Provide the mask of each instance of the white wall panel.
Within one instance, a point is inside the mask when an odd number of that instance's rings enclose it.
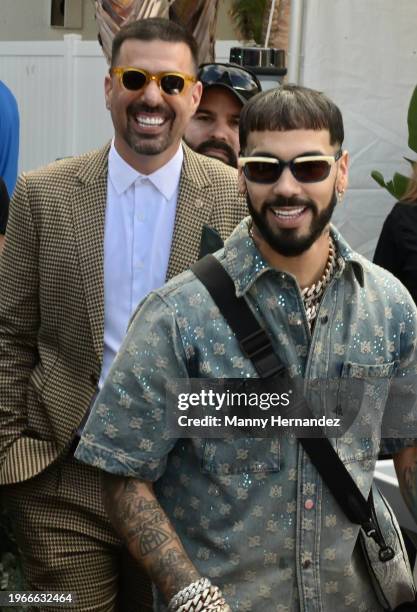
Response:
[[[31,43],[0,43],[0,77],[14,93],[18,103],[21,123],[20,136],[20,158],[19,168],[25,170],[39,166],[60,155],[63,150],[65,139],[65,132],[62,125],[65,120],[62,112],[64,99],[63,43]]]
[[[24,171],[39,167],[57,158],[82,153],[101,146],[111,139],[113,131],[110,115],[105,107],[104,90],[104,78],[108,68],[100,47],[96,41],[83,41],[79,35],[70,34],[62,41],[0,42],[0,77],[12,90],[18,102],[21,124],[19,170]],[[228,61],[229,49],[238,41],[218,41],[217,46],[217,61]]]
[[[414,159],[417,155],[408,149],[406,117],[410,97],[417,82],[417,2],[413,0],[317,0],[305,0],[305,6],[301,79],[302,84],[325,91],[340,107],[344,116],[346,137],[345,145],[351,154],[350,186],[344,203],[336,211],[335,222],[352,245],[365,255],[372,256],[383,221],[395,201],[387,192],[379,187],[370,176],[372,170],[379,169],[387,179],[399,170],[409,174],[409,165],[402,161],[404,154]]]

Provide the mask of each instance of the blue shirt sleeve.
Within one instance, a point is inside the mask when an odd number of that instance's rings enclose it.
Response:
[[[137,311],[124,341],[92,409],[76,452],[77,459],[112,473],[148,481],[156,481],[165,470],[167,456],[176,443],[176,438],[168,438],[166,424],[166,385],[171,379],[188,378],[186,358],[174,313],[157,294],[150,294]]]

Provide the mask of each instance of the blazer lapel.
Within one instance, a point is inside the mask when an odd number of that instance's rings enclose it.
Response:
[[[80,184],[78,188],[74,190],[71,200],[75,238],[79,256],[79,262],[87,307],[95,350],[101,364],[103,355],[104,317],[104,235],[105,213],[107,193],[107,177],[109,145],[92,155],[78,174]]]
[[[213,204],[209,188],[211,183],[198,156],[188,147],[183,142],[184,158],[180,181],[172,245],[167,274],[167,280],[188,268],[190,264],[198,259],[203,226],[209,222]]]

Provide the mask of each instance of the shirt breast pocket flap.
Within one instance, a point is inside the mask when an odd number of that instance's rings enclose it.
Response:
[[[222,475],[248,473],[256,473],[280,471],[280,442],[275,438],[267,438],[263,439],[255,438],[228,438],[226,439],[214,439],[206,440],[204,444],[202,463],[202,467],[203,471]]]
[[[368,364],[349,362],[343,364],[338,392],[337,411],[342,418],[344,434],[336,440],[337,453],[345,463],[375,458],[379,451],[381,432],[381,425],[391,380],[400,364],[396,361],[379,364]]]

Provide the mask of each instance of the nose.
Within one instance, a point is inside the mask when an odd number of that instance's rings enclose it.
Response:
[[[151,106],[156,106],[160,105],[162,100],[163,100],[161,92],[159,86],[155,80],[151,80],[141,91],[141,95],[142,101]]]
[[[217,120],[213,123],[212,128],[211,137],[224,142],[231,144],[231,138],[232,132],[231,128],[227,124],[227,122]]]
[[[274,183],[273,188],[274,194],[281,195],[286,197],[290,197],[301,193],[302,187],[300,183],[296,180],[291,171],[287,165],[283,170],[281,175],[278,180]]]

